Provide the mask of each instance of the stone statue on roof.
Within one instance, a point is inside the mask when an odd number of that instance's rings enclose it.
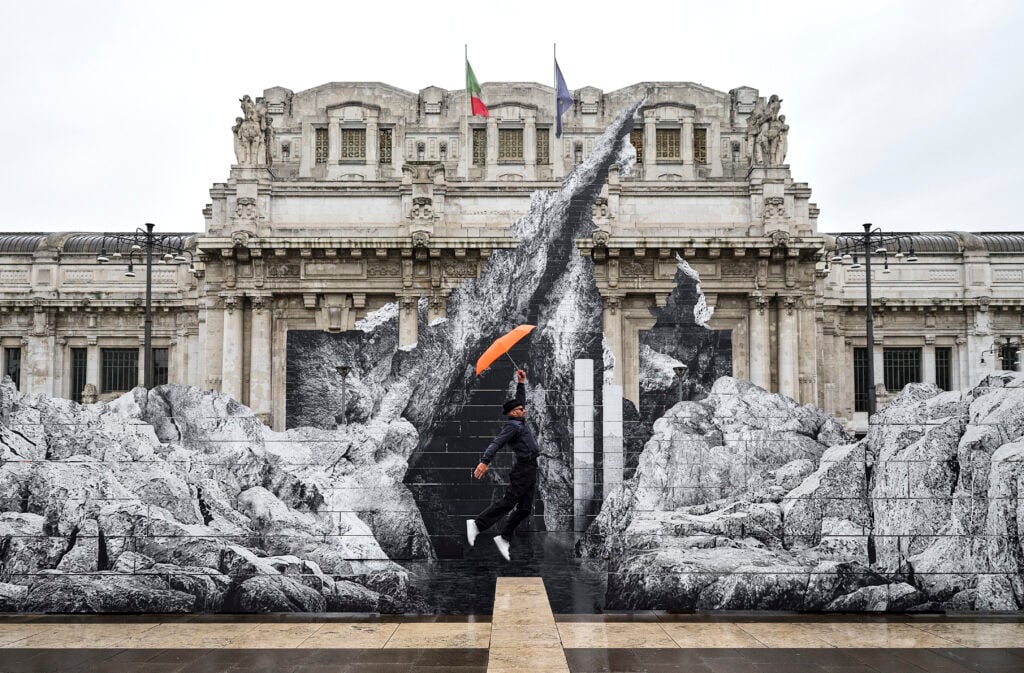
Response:
[[[788,133],[789,127],[785,122],[785,115],[779,115],[782,99],[773,93],[768,100],[758,99],[747,121],[747,155],[751,166],[783,166],[788,148]]]

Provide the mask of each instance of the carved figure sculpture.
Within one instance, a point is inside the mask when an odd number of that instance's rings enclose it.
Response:
[[[254,103],[249,95],[245,95],[240,100],[243,117],[236,119],[236,124],[234,128],[236,157],[240,166],[252,166],[269,165],[270,143],[273,139],[273,131],[270,126],[265,105]]]
[[[766,103],[762,100],[758,100],[747,121],[748,156],[751,165],[778,166],[783,164],[788,150],[788,133],[789,127],[785,122],[785,115],[779,115],[782,99],[773,93]]]

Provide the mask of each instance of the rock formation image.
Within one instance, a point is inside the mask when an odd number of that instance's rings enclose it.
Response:
[[[706,399],[678,403],[654,423],[654,430],[641,455],[635,475],[607,497],[599,517],[580,543],[581,554],[606,559],[608,572],[607,609],[767,609],[841,611],[925,610],[1019,610],[1024,604],[1020,581],[1024,548],[1019,532],[1022,514],[1018,496],[1024,443],[1024,375],[1000,372],[967,392],[944,392],[930,384],[910,384],[876,416],[867,436],[856,443],[825,413],[728,376],[717,380]]]
[[[251,411],[226,396],[175,385],[133,391],[110,403],[80,405],[67,400],[17,394],[9,379],[2,386],[0,437],[0,611],[60,612],[323,611],[421,611],[407,590],[407,572],[388,558],[430,556],[430,543],[412,496],[402,483],[407,458],[416,445],[416,434],[409,422],[374,423],[330,432],[302,429],[279,433],[267,429]]]
[[[577,535],[574,496],[574,375],[581,359],[594,368],[596,427],[601,428],[601,381],[611,380],[618,366],[602,332],[603,305],[590,259],[575,244],[594,233],[593,207],[611,170],[627,175],[637,157],[628,140],[639,101],[615,120],[558,190],[534,193],[528,214],[510,225],[518,247],[491,251],[478,278],[448,280],[446,318],[428,320],[427,299],[418,301],[418,343],[399,346],[399,304],[388,304],[369,313],[347,332],[292,331],[287,334],[287,431],[270,431],[249,409],[224,394],[175,385],[136,389],[110,402],[91,404],[18,393],[9,379],[0,385],[0,611],[38,612],[391,612],[486,611],[493,595],[485,583],[500,573],[543,574],[556,612],[610,609],[694,609],[864,611],[907,610],[1019,610],[1024,604],[1023,508],[1019,502],[1024,462],[1024,376],[1000,372],[969,391],[943,392],[931,385],[910,384],[873,418],[868,435],[858,442],[825,412],[731,377],[731,336],[707,327],[710,314],[693,268],[677,258],[676,289],[652,312],[653,327],[638,334],[640,398],[624,404],[625,481],[606,491],[595,478],[589,528]],[[502,361],[476,377],[475,360],[494,339],[524,322],[537,326],[509,355],[528,372],[528,416],[541,444],[539,498],[525,536],[513,543],[515,565],[507,565],[465,545],[463,522],[501,494],[512,456],[500,452],[482,484],[470,477],[481,453],[500,425],[500,404],[513,391],[513,365]],[[602,437],[595,431],[593,474],[601,475]]]

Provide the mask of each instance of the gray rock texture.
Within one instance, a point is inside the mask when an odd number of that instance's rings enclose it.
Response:
[[[404,572],[391,558],[431,559],[431,545],[412,496],[402,482],[408,458],[419,440],[414,428],[403,419],[371,420],[336,430],[295,429],[279,434],[268,429],[245,407],[223,395],[175,385],[133,391],[109,403],[83,406],[66,400],[19,395],[7,381],[6,422],[0,426],[0,600],[10,610],[61,612],[302,611],[321,611],[332,605],[352,610],[404,610],[411,604]]]
[[[733,378],[718,379],[705,400],[677,404],[655,423],[634,476],[608,496],[598,518],[578,547],[583,556],[604,556],[609,562],[608,608],[717,609],[788,609],[842,611],[946,609],[1020,610],[1024,605],[1024,546],[1020,533],[1024,518],[1019,496],[1024,480],[1024,376],[1002,372],[967,392],[943,392],[931,385],[911,384],[872,419],[869,435],[856,443],[825,413]]]

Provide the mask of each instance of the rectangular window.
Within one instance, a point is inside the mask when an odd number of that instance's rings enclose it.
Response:
[[[523,129],[499,129],[499,160],[516,161],[522,161],[524,156],[523,145]]]
[[[551,163],[550,158],[550,130],[546,128],[538,128],[536,131],[536,163],[539,165],[546,165]]]
[[[473,156],[473,166],[483,166],[486,164],[487,144],[487,136],[486,129],[475,128],[472,132],[473,148],[472,146]]]
[[[853,352],[854,396],[854,411],[859,412],[868,412],[867,362],[867,347],[854,347]]]
[[[638,164],[643,164],[644,143],[643,145],[644,133],[643,129],[633,129],[630,133],[630,142],[636,150],[637,156],[636,160]]]
[[[656,159],[679,159],[681,156],[680,145],[681,131],[678,129],[656,129]]]
[[[317,128],[315,131],[315,164],[326,164],[328,160],[329,146],[329,140],[328,129],[324,128]]]
[[[392,147],[393,131],[389,128],[379,129],[378,158],[379,164],[390,164],[392,161]]]
[[[1011,344],[1003,344],[1000,348],[1000,352],[1001,368],[1004,370],[1017,371],[1019,347]]]
[[[693,135],[694,162],[698,164],[708,164],[707,151],[707,129],[703,128],[694,128]]]
[[[281,145],[281,155],[282,161],[286,162],[290,160],[290,154],[291,146],[290,142],[284,141]]]
[[[169,381],[169,348],[154,348],[152,351],[153,385],[155,386],[166,385]]]
[[[101,381],[102,385],[101,392],[121,392],[128,391],[139,385],[139,348],[103,348],[101,352]]]
[[[16,388],[20,391],[20,375],[21,353],[21,348],[4,348],[4,370],[7,376],[11,378]]]
[[[921,381],[921,348],[883,348],[884,385],[887,391],[897,393],[902,390],[905,385]]]
[[[365,129],[341,129],[341,160],[352,160],[365,159],[366,134]]]
[[[82,398],[82,392],[86,384],[87,368],[87,348],[70,348],[71,359],[70,370],[70,399],[81,404]]]
[[[935,347],[935,360],[936,384],[940,389],[948,391],[952,389],[951,383],[952,377],[952,347]]]

